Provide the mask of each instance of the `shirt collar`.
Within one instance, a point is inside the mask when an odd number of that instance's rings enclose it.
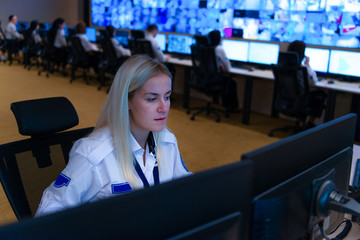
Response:
[[[149,149],[149,152],[154,154],[155,153],[156,143],[153,135],[152,132],[150,132],[147,141],[147,149]],[[142,148],[136,140],[132,134],[131,135],[131,144],[132,152],[136,152],[137,151],[142,150]]]

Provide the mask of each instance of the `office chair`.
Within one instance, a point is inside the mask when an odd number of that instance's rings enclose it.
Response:
[[[207,95],[217,102],[219,96],[225,89],[225,81],[223,81],[223,77],[217,66],[216,61],[215,51],[213,47],[202,45],[191,45],[191,53],[193,68],[193,74],[189,83],[189,87]],[[194,108],[190,108],[186,111],[188,115],[193,110],[197,110],[192,115],[190,119],[195,121],[195,116],[201,113],[206,111],[207,115],[213,113],[216,117],[216,122],[220,122],[220,116],[218,112],[224,112],[224,110],[215,108],[211,106],[211,101],[208,101],[207,105],[199,107]],[[225,115],[228,116],[228,111]]]
[[[34,39],[32,37],[30,32],[26,31],[24,33],[24,39],[23,54],[23,58],[24,68],[26,68],[29,70],[33,65],[37,65],[35,66],[39,67],[39,59],[41,51],[40,45],[36,43]]]
[[[75,108],[67,98],[63,97],[55,97],[11,103],[11,109],[16,119],[20,134],[31,137],[26,139],[1,145],[0,148],[0,179],[5,192],[12,208],[18,220],[22,220],[26,218],[34,216],[44,190],[50,183],[56,179],[59,174],[68,162],[70,149],[75,141],[89,134],[93,128],[86,128],[68,131],[64,131],[77,125],[79,121]]]
[[[132,55],[139,54],[143,54],[147,55],[152,58],[154,58],[155,57],[152,46],[151,42],[147,40],[140,39],[136,39],[134,40],[129,40],[129,44],[131,52]]]
[[[287,126],[280,128],[272,129],[267,135],[272,136],[275,131],[284,131],[293,130],[293,133],[297,133],[301,130],[300,123],[305,123],[306,117],[309,116],[312,110],[310,99],[310,94],[308,82],[308,75],[306,67],[296,66],[287,66],[273,65],[272,69],[275,79],[275,99],[274,106],[277,111],[287,116],[296,118],[296,122],[294,126]]]
[[[119,68],[119,67],[130,57],[124,56],[118,58],[115,51],[114,47],[110,38],[106,37],[100,40],[100,44],[102,49],[102,53],[100,58],[99,69],[99,73],[100,79],[99,77],[100,84],[98,88],[99,91],[104,86],[106,86],[106,82],[109,78],[105,75],[109,75],[114,76]]]
[[[70,39],[71,45],[71,55],[70,60],[71,70],[71,74],[70,83],[72,83],[76,78],[80,78],[82,77],[86,83],[87,84],[89,84],[88,77],[86,73],[88,72],[91,66],[89,53],[86,52],[81,43],[81,40],[77,37],[73,37]],[[78,68],[82,68],[82,74],[80,75],[75,75],[75,73]]]

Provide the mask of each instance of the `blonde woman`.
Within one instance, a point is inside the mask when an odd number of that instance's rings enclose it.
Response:
[[[172,180],[186,175],[191,174],[186,168],[180,155],[176,138],[166,127],[166,122],[170,106],[171,84],[171,75],[166,67],[157,61],[144,56],[135,55],[131,57],[121,66],[116,75],[112,86],[94,131],[87,137],[77,141],[71,150],[69,163],[56,180],[44,191],[42,199],[36,215],[42,215],[79,205],[83,203],[95,201],[142,188]]]

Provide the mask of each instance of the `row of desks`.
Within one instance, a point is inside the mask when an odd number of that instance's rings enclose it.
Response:
[[[328,91],[327,101],[325,110],[324,121],[325,122],[332,120],[334,117],[336,98],[337,93],[340,92],[350,93],[353,96],[352,101],[351,112],[358,112],[360,108],[360,83],[350,83],[342,82],[332,79],[322,79],[316,83],[315,87]],[[251,102],[253,90],[253,83],[254,79],[261,79],[265,80],[274,81],[274,77],[271,70],[266,70],[254,69],[251,71],[245,69],[235,68],[231,68],[230,72],[234,77],[235,81],[237,76],[245,77],[245,82],[243,96],[243,103],[242,110],[243,114],[242,121],[243,124],[250,124]],[[192,63],[190,59],[186,59],[170,58],[169,63],[181,66],[185,68],[185,73],[183,99],[183,107],[188,109],[190,94],[189,81],[191,77],[191,73]]]

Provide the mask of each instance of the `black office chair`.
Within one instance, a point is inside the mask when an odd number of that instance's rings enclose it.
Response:
[[[70,149],[75,141],[89,134],[93,128],[86,128],[61,132],[77,125],[79,120],[75,109],[69,100],[64,97],[55,97],[11,103],[11,109],[15,116],[20,134],[31,137],[26,139],[1,145],[0,148],[0,179],[5,192],[12,208],[18,220],[22,220],[26,218],[31,217],[35,214],[44,189],[54,181],[68,162]]]
[[[81,43],[81,40],[77,37],[75,36],[70,39],[71,45],[71,53],[70,60],[71,70],[71,74],[70,83],[71,83],[77,78],[83,78],[87,85],[88,84],[89,84],[87,73],[88,72],[91,65],[89,53],[87,53]],[[80,75],[76,75],[76,72],[78,68],[82,68],[82,74]]]
[[[133,40],[129,40],[129,44],[132,55],[139,54],[144,54],[149,56],[149,57],[153,58],[155,57],[152,46],[151,42],[147,40],[140,39],[137,39]]]
[[[41,52],[41,46],[35,42],[29,31],[25,31],[24,34],[24,38],[23,55],[23,60],[24,68],[27,68],[29,71],[34,64],[35,66],[39,67],[39,59]]]
[[[216,62],[215,49],[212,47],[201,45],[191,45],[191,53],[193,68],[193,73],[191,79],[189,83],[189,87],[207,95],[212,98],[215,103],[217,103],[219,96],[225,89],[225,82],[222,74],[218,69]],[[226,112],[226,116],[228,116],[228,112],[222,109],[215,108],[211,104],[212,101],[208,101],[207,105],[199,107],[194,108],[190,108],[186,111],[189,115],[192,110],[197,110],[192,115],[190,119],[195,121],[195,116],[205,111],[208,114],[213,113],[216,117],[216,122],[220,122],[220,116],[218,112]]]
[[[297,133],[301,130],[300,123],[304,124],[307,116],[309,116],[312,111],[311,100],[308,82],[308,75],[306,67],[296,66],[287,66],[273,65],[272,69],[275,79],[275,93],[276,95],[274,105],[275,109],[279,112],[287,116],[291,117],[295,117],[296,121],[295,125],[291,126],[287,126],[280,128],[272,129],[267,135],[272,136],[275,131],[286,131],[293,130],[293,133]]]
[[[100,84],[98,88],[99,91],[102,87],[107,85],[106,82],[110,79],[106,76],[108,75],[112,76],[111,77],[110,81],[116,73],[119,68],[129,57],[125,56],[120,57],[118,58],[115,51],[114,47],[110,38],[104,37],[101,41],[100,39],[100,44],[102,49],[102,53],[100,57],[99,69],[99,73],[100,79],[99,77]]]

